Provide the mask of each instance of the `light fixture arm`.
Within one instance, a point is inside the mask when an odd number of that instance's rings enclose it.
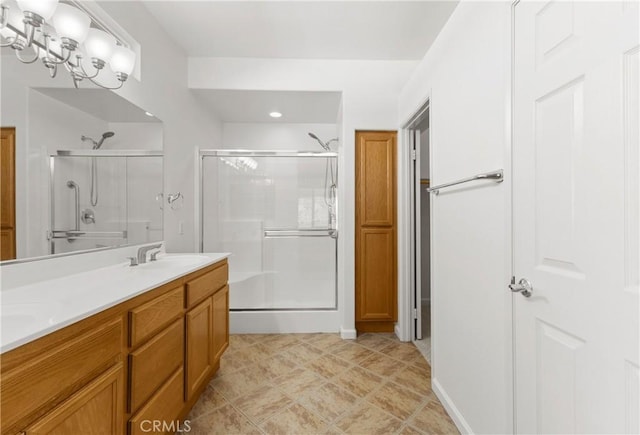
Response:
[[[36,62],[39,57],[39,47],[35,46],[31,46],[34,50],[34,55],[32,59],[25,59],[20,56],[21,51],[23,50],[16,50],[15,52],[17,57],[19,61],[25,64],[30,64]]]

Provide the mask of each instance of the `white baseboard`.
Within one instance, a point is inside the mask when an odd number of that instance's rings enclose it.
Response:
[[[409,336],[405,337],[402,335],[400,326],[399,322],[397,322],[394,327],[394,332],[396,336],[400,341],[407,342],[411,341],[411,336],[412,332],[409,332]]]
[[[340,332],[340,323],[341,319],[337,311],[231,311],[229,320],[231,333],[335,333]]]
[[[437,379],[432,379],[432,389],[455,424],[461,434],[473,434],[472,430],[460,412],[454,404],[451,399],[441,386]]]
[[[340,330],[340,334],[342,339],[347,340],[355,340],[357,337],[357,331],[354,329],[345,329],[341,327]]]

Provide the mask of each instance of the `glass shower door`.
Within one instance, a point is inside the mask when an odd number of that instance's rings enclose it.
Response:
[[[256,152],[202,151],[202,251],[207,252],[230,252],[230,308],[234,310],[268,310],[335,309],[337,305],[336,294],[336,244],[333,212],[325,190],[331,183],[330,177],[325,184],[325,174],[329,164],[335,167],[336,153]]]

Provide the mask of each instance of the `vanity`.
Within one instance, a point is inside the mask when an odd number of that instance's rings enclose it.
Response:
[[[133,267],[123,263],[32,284],[3,292],[2,347],[0,378],[1,421],[0,432],[4,434],[118,434],[175,433],[219,367],[221,356],[229,345],[227,254],[165,255],[156,261]],[[52,301],[41,306],[43,294],[55,295]]]

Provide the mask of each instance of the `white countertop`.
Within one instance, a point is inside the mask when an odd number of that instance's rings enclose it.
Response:
[[[206,253],[204,254],[166,254],[158,257],[158,261],[132,267],[127,262],[5,290],[1,294],[0,321],[0,354],[8,351],[74,323],[197,270],[227,258],[229,253]]]

